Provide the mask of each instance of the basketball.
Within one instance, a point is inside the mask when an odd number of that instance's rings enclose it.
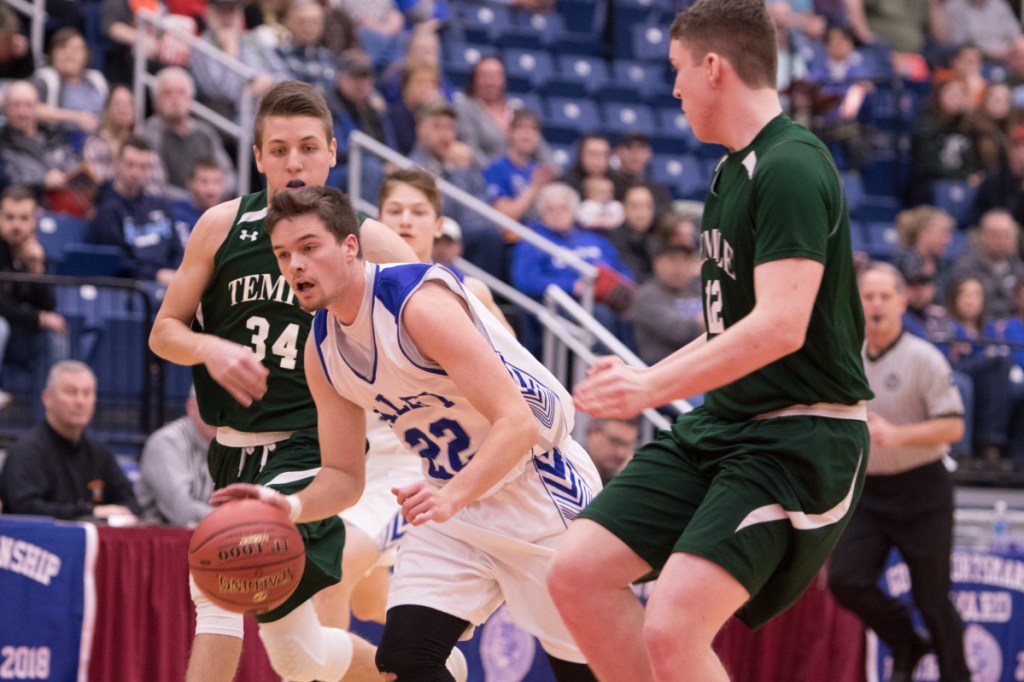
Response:
[[[216,508],[201,521],[194,531],[189,547],[188,560],[191,573],[200,590],[213,602],[230,611],[246,613],[261,613],[277,607],[290,596],[298,584],[305,566],[304,545],[299,531],[283,512],[264,502],[246,499],[229,502]]]

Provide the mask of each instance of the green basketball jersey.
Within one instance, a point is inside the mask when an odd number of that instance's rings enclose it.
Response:
[[[827,149],[813,134],[783,114],[768,122],[749,146],[724,157],[717,168],[705,207],[701,233],[702,277],[705,319],[710,340],[750,313],[755,305],[754,268],[759,264],[786,258],[807,258],[826,265],[807,331],[803,348],[705,396],[706,408],[723,419],[738,420],[792,405],[820,403],[852,404],[872,397],[860,357],[864,322],[852,260],[849,219],[839,175]]]
[[[313,316],[301,309],[277,264],[264,223],[267,210],[267,194],[262,191],[242,197],[234,223],[215,255],[213,277],[203,293],[193,329],[235,342],[252,349],[260,358],[269,371],[267,394],[247,408],[241,405],[211,377],[204,365],[193,366],[193,376],[201,415],[208,424],[227,427],[246,432],[289,431],[315,426],[317,422],[315,405],[306,383],[303,360],[306,339]]]

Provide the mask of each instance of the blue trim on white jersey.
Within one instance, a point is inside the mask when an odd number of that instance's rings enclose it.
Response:
[[[419,286],[424,276],[431,266],[430,264],[416,263],[394,265],[386,267],[376,266],[374,289],[374,295],[395,318],[397,323],[402,308],[411,292]]]
[[[562,454],[559,448],[555,447],[530,459],[550,499],[558,511],[566,527],[577,517],[580,511],[590,503],[594,496],[593,491],[584,478],[577,472],[569,459]]]
[[[327,335],[327,324],[329,313],[325,308],[315,313],[313,321],[313,328],[315,344],[318,355],[323,372],[329,383],[333,386],[333,382],[329,373],[322,348],[322,345],[326,339]]]

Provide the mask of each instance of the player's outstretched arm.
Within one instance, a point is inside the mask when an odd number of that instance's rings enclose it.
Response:
[[[403,313],[403,321],[411,339],[423,354],[440,365],[478,411],[491,423],[491,428],[470,462],[437,492],[418,483],[396,492],[406,518],[416,526],[429,520],[444,521],[475,500],[501,481],[538,441],[539,435],[536,423],[518,388],[491,346],[475,326],[463,302],[451,291],[439,283],[427,283],[410,298]]]
[[[415,252],[397,233],[375,219],[367,219],[360,225],[360,242],[365,260],[375,263],[419,262]]]
[[[611,362],[595,368],[586,380],[577,385],[573,395],[577,407],[596,417],[613,418],[631,418],[645,408],[658,406],[726,385],[796,351],[803,346],[824,268],[819,262],[801,258],[788,258],[761,264],[754,269],[756,303],[750,314],[708,342],[692,347],[688,346],[651,367],[642,370]]]
[[[213,378],[240,403],[246,406],[265,395],[267,371],[250,349],[213,335],[193,332],[191,326],[199,308],[202,293],[213,278],[215,255],[229,231],[238,209],[238,199],[214,207],[205,212],[196,225],[188,241],[182,262],[168,288],[154,322],[149,339],[150,348],[160,357],[184,366],[205,364]]]

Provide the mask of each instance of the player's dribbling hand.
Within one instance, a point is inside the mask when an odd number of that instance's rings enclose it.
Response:
[[[233,501],[245,499],[256,499],[275,507],[282,511],[289,519],[294,521],[298,514],[300,507],[297,498],[293,495],[285,495],[271,488],[255,484],[243,483],[236,483],[214,491],[210,499],[210,505],[216,507]]]
[[[242,345],[211,336],[206,342],[204,356],[204,363],[212,378],[227,391],[237,402],[246,407],[251,406],[254,401],[262,398],[267,390],[267,378],[270,372],[260,361],[252,350]]]
[[[403,516],[413,526],[421,525],[429,521],[442,522],[446,521],[452,517],[456,511],[450,501],[438,491],[431,488],[424,482],[420,481],[400,488],[391,489],[401,507]]]
[[[648,393],[647,388],[638,369],[627,365],[618,356],[603,356],[596,359],[588,371],[587,378],[575,386],[573,393],[574,403],[576,408],[598,418],[608,418],[629,419],[635,416],[648,406]]]

